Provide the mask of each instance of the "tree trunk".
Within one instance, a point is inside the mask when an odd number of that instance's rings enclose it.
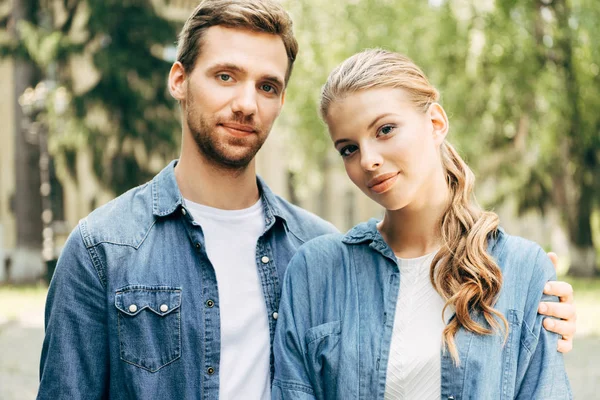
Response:
[[[15,173],[16,177],[14,198],[12,202],[16,223],[16,247],[13,258],[12,277],[14,281],[23,281],[36,279],[42,271],[41,253],[42,237],[42,230],[39,161],[39,148],[37,143],[31,143],[23,131],[24,114],[17,100],[27,87],[32,86],[37,79],[38,75],[32,63],[19,59],[15,59],[14,80],[15,122],[14,128],[15,142]],[[15,28],[20,20],[33,20],[37,3],[31,0],[14,1],[12,16],[11,35],[19,35]]]

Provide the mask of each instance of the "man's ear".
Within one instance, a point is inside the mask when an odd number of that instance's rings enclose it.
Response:
[[[435,143],[441,145],[446,138],[449,128],[449,122],[445,111],[441,105],[437,103],[432,103],[429,108],[428,113],[433,129],[432,133]]]
[[[168,82],[169,89],[171,96],[180,102],[186,98],[186,93],[187,89],[186,84],[186,74],[183,65],[178,61],[172,64],[172,66],[169,73]]]
[[[281,101],[281,106],[283,106],[285,102],[286,90],[284,90],[282,94]]]

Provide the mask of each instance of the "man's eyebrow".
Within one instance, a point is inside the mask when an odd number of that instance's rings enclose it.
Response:
[[[229,70],[241,73],[247,73],[247,70],[235,64],[227,63],[219,63],[212,65],[209,69],[210,71],[223,70]]]
[[[264,75],[262,79],[266,81],[274,83],[276,85],[280,88],[284,88],[286,86],[285,85],[282,79],[277,76],[273,75]]]

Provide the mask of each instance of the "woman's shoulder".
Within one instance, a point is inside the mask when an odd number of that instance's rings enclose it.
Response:
[[[496,238],[496,242],[491,246],[491,253],[502,271],[503,279],[503,291],[507,292],[511,292],[518,296],[522,296],[526,292],[532,290],[539,292],[540,296],[544,284],[549,280],[555,279],[556,275],[554,267],[550,259],[543,248],[535,242],[521,237],[507,234],[504,230],[499,230]]]

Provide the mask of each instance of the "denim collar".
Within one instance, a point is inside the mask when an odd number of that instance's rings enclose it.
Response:
[[[183,204],[183,197],[180,191],[175,177],[174,170],[178,160],[173,160],[151,181],[152,193],[153,215],[160,217],[168,216],[179,209]],[[279,217],[286,222],[286,217],[278,205],[278,199],[266,184],[263,179],[257,176],[257,183],[263,204],[267,224],[269,225],[274,222],[275,217]]]
[[[342,239],[342,242],[355,245],[365,243],[370,243],[369,246],[383,255],[395,262],[396,261],[396,257],[392,249],[385,241],[377,228],[378,219],[372,218],[365,222],[358,224],[347,232]]]
[[[385,241],[377,228],[377,224],[379,220],[372,218],[366,222],[360,223],[348,231],[344,236],[342,240],[345,244],[358,244],[370,242],[370,246],[388,258],[396,259],[393,251]],[[506,235],[504,230],[502,227],[498,227],[496,232],[488,236],[488,252],[492,254],[501,250],[506,240]]]

